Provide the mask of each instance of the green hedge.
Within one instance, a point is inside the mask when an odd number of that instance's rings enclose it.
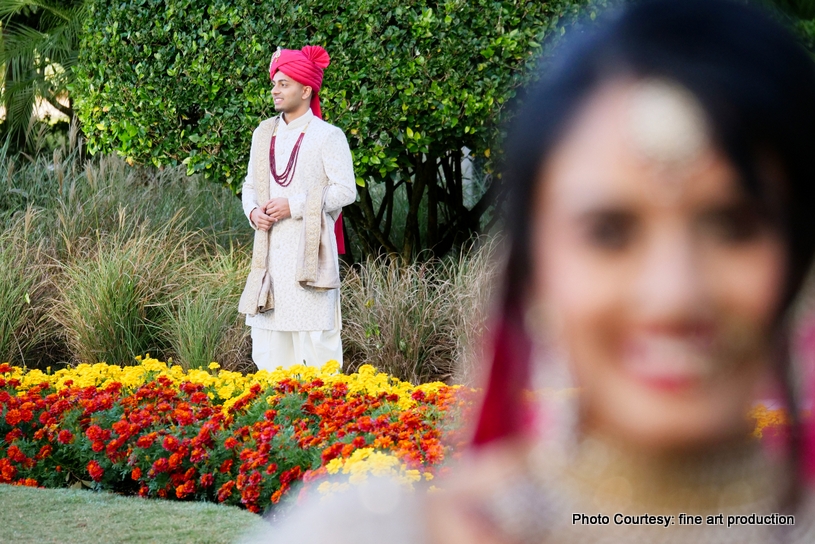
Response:
[[[322,44],[332,57],[321,95],[323,112],[328,121],[341,127],[349,137],[359,185],[414,180],[428,157],[455,163],[463,146],[486,161],[498,133],[498,121],[518,86],[524,82],[546,36],[561,34],[563,21],[572,19],[588,0],[519,1],[459,0],[310,0],[259,2],[252,0],[91,0],[76,71],[75,104],[92,152],[116,150],[131,162],[164,165],[186,164],[189,172],[200,172],[238,191],[243,180],[253,130],[260,120],[274,115],[267,69],[271,55],[278,45],[295,49],[307,44]],[[389,214],[374,209],[371,213],[348,212],[355,227],[382,231],[368,240],[394,252],[397,242],[382,226]],[[458,227],[444,220],[464,213],[461,202],[446,205],[442,197],[436,232]],[[422,169],[438,179],[439,194],[461,199],[460,190],[446,186],[438,167]],[[407,253],[418,251],[419,240],[411,239]],[[418,227],[409,225],[403,230],[418,237]],[[410,202],[424,196],[407,195]]]
[[[344,129],[352,138],[359,177],[380,177],[398,168],[402,155],[449,143],[486,151],[496,117],[518,83],[529,58],[538,51],[542,32],[555,27],[560,17],[576,3],[567,1],[537,2],[358,0],[283,1],[279,2],[187,0],[91,0],[78,66],[77,105],[92,151],[115,149],[135,161],[159,165],[186,162],[191,171],[210,170],[209,174],[236,187],[244,172],[252,131],[259,121],[274,114],[267,71],[270,55],[278,45],[294,49],[310,43],[325,45],[333,61],[326,74],[322,102],[326,118]]]

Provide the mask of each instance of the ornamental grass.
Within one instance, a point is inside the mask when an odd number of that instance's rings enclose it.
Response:
[[[85,364],[51,373],[0,364],[0,483],[57,488],[79,485],[125,494],[180,500],[196,500],[238,505],[258,514],[276,505],[292,504],[292,488],[305,481],[307,490],[322,483],[331,474],[351,471],[358,479],[366,474],[396,474],[409,484],[420,479],[430,479],[462,440],[461,425],[472,405],[467,389],[436,383],[414,386],[365,366],[352,375],[340,375],[338,362],[329,362],[321,369],[302,366],[249,375],[223,370],[214,362],[208,369],[185,370],[177,365],[169,365],[148,357],[129,367],[102,364]]]
[[[39,369],[84,363],[129,361],[133,353],[151,352],[191,370],[216,360],[230,370],[252,372],[250,329],[236,309],[249,267],[252,234],[238,198],[229,191],[197,176],[187,177],[183,167],[158,169],[132,166],[117,156],[84,157],[81,138],[73,131],[68,147],[56,149],[52,156],[11,157],[0,147],[0,276],[0,360]],[[367,364],[412,383],[438,380],[472,384],[468,353],[484,331],[490,291],[499,261],[490,242],[479,241],[477,248],[463,251],[461,258],[411,265],[382,258],[343,268],[342,305],[345,368],[351,371]]]
[[[342,302],[344,357],[350,369],[370,364],[401,379],[416,383],[433,380],[473,384],[473,361],[481,359],[480,342],[485,335],[490,301],[501,260],[498,254],[498,245],[492,238],[479,239],[457,259],[406,264],[398,258],[385,256],[369,259],[360,265],[346,269],[342,286]]]

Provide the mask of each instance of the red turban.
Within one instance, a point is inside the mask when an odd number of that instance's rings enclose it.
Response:
[[[323,71],[330,63],[330,57],[322,46],[309,46],[304,46],[301,50],[283,49],[278,49],[272,57],[269,70],[271,79],[278,70],[300,83],[312,87],[311,109],[315,116],[322,119],[318,94],[320,90],[323,78]]]

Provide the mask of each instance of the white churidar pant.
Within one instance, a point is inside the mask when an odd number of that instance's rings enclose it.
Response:
[[[297,364],[320,367],[330,360],[337,360],[342,367],[343,359],[341,337],[339,328],[322,331],[276,331],[251,327],[252,345],[252,358],[259,370],[273,370],[278,367],[287,368]]]

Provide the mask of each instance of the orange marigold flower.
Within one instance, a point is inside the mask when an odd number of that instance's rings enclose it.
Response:
[[[44,459],[49,456],[50,456],[53,450],[53,447],[49,444],[45,444],[47,445],[43,445],[39,451],[36,456],[37,459]]]
[[[288,486],[284,485],[272,494],[270,499],[272,503],[277,504],[280,500],[283,494],[287,489],[288,491]]]
[[[219,468],[219,472],[221,473],[225,473],[230,472],[234,461],[230,458],[231,459],[226,459],[221,465]]]
[[[11,445],[7,450],[6,454],[9,459],[18,463],[22,463],[26,461],[28,457],[15,445]]]
[[[183,484],[176,487],[175,492],[177,498],[183,499],[191,494],[195,491],[195,480],[189,480]]]
[[[171,469],[174,469],[180,466],[183,460],[183,456],[179,453],[178,452],[171,454],[171,455],[169,459],[169,465]]]
[[[173,435],[169,435],[164,438],[162,443],[162,447],[166,450],[171,452],[175,452],[179,448],[180,444],[179,440]]]
[[[140,437],[136,442],[137,447],[145,449],[150,447],[153,444],[157,437],[157,434],[153,432],[146,435]]]
[[[194,448],[190,454],[190,458],[191,462],[196,463],[203,461],[209,457],[205,449],[201,448]]]
[[[217,498],[218,502],[223,502],[228,499],[231,495],[236,484],[234,480],[229,480],[220,487],[217,493]]]
[[[134,480],[138,480],[140,479],[142,475],[142,471],[139,467],[135,467],[131,472],[131,479]]]
[[[373,448],[378,449],[390,449],[394,444],[393,439],[389,436],[379,436],[375,438],[375,439],[372,445]]]
[[[152,465],[152,469],[155,473],[159,473],[166,472],[170,469],[170,465],[167,458],[162,458],[157,459]]]
[[[87,438],[92,441],[100,441],[107,440],[110,435],[110,430],[104,430],[98,425],[91,425],[85,432]]]
[[[282,472],[279,479],[282,484],[287,484],[298,478],[302,475],[302,470],[300,466],[296,466],[291,469]]]
[[[17,470],[11,463],[9,459],[5,458],[0,458],[0,483],[8,483],[12,481],[16,474]]]
[[[5,417],[6,423],[12,426],[16,426],[21,420],[21,414],[20,410],[16,409],[12,409],[7,412]]]
[[[87,468],[88,472],[92,479],[97,482],[101,481],[104,474],[104,470],[96,460],[92,460],[88,463]]]

